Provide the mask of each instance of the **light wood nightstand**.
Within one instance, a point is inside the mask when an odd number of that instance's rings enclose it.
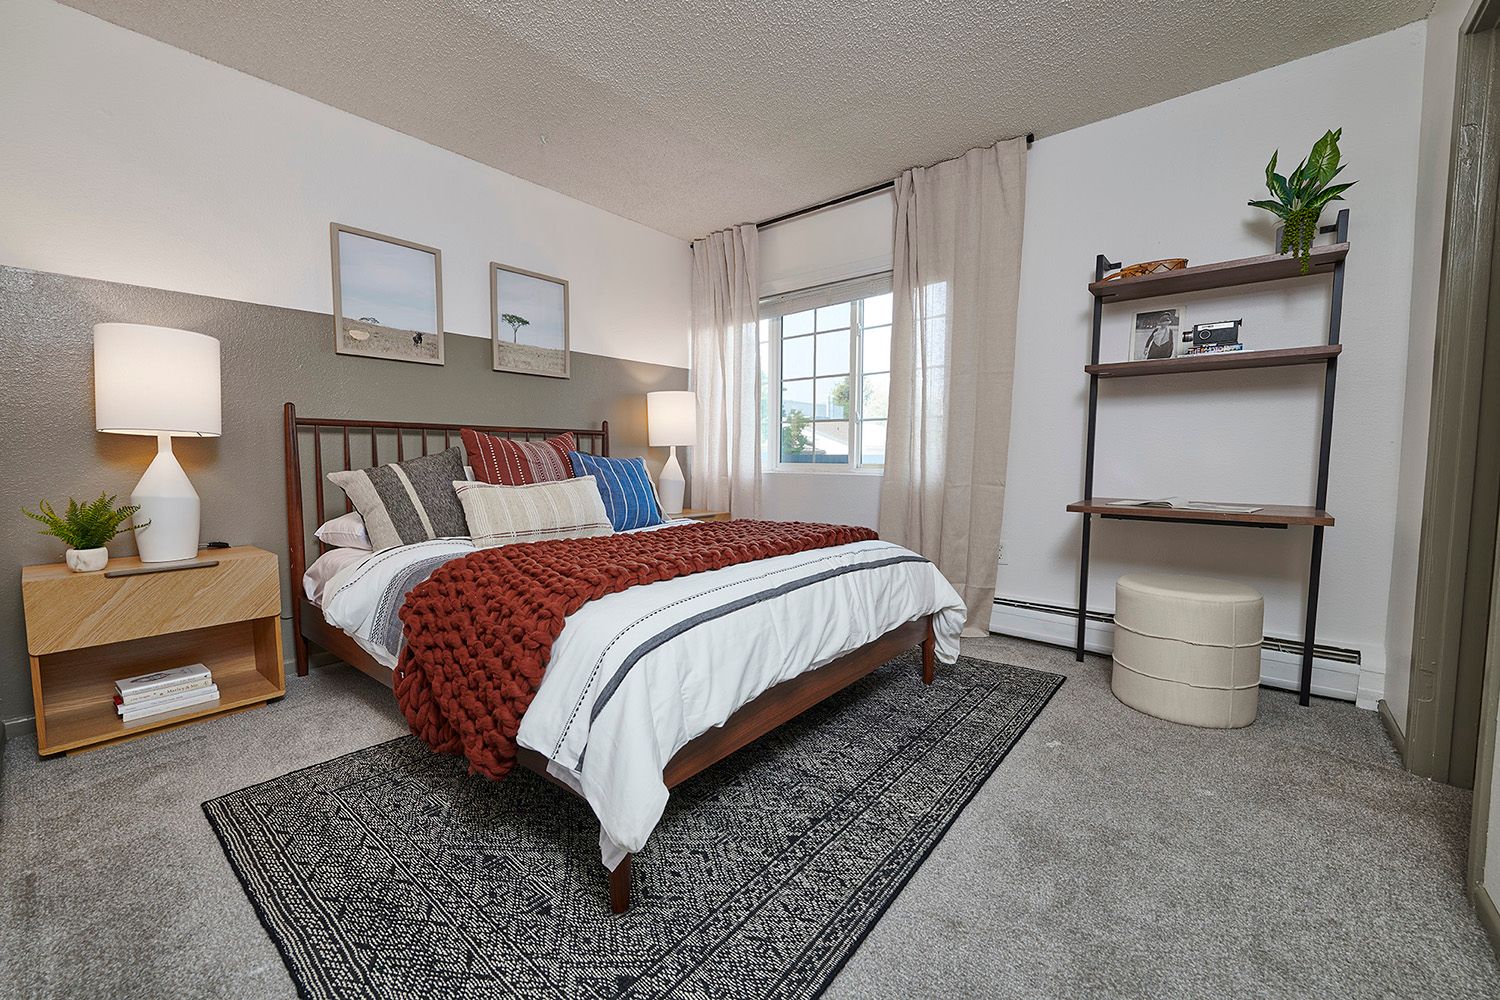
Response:
[[[133,738],[144,733],[259,705],[285,694],[280,627],[279,568],[275,554],[253,547],[201,551],[198,558],[219,561],[217,566],[108,578],[106,572],[143,566],[137,557],[112,559],[104,572],[74,573],[61,564],[23,567],[22,585],[39,754],[45,756]],[[200,662],[208,667],[221,694],[218,702],[126,726],[115,713],[113,682],[129,676]]]
[[[678,516],[702,522],[730,521],[731,517],[728,512],[704,510],[700,509],[684,509]]]

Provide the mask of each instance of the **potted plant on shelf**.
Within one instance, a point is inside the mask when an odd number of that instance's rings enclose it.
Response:
[[[41,533],[57,537],[69,546],[65,554],[65,562],[74,573],[104,570],[109,558],[106,545],[139,510],[138,505],[115,506],[116,496],[102,493],[97,500],[84,505],[71,498],[64,514],[58,515],[50,503],[44,500],[38,502],[39,512],[23,509],[21,513],[47,526]],[[147,522],[133,527],[146,527]]]
[[[1342,194],[1357,182],[1333,184],[1333,180],[1343,169],[1338,145],[1342,132],[1342,128],[1328,131],[1315,143],[1309,155],[1286,178],[1275,172],[1279,151],[1274,152],[1265,170],[1267,188],[1274,197],[1269,200],[1251,200],[1248,205],[1271,212],[1282,220],[1283,226],[1278,236],[1277,253],[1293,253],[1300,260],[1302,273],[1309,272],[1311,246],[1317,235],[1322,210],[1329,202],[1342,199]]]

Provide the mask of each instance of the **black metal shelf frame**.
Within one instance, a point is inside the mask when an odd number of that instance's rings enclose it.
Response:
[[[1298,702],[1305,707],[1310,701],[1325,525],[1313,525],[1312,529]],[[1326,509],[1338,359],[1336,355],[1326,360],[1321,421],[1315,508]],[[1077,605],[1076,660],[1084,661],[1089,568],[1093,513],[1083,512]],[[1099,374],[1090,373],[1085,453],[1084,502],[1093,498]],[[1339,344],[1346,261],[1342,259],[1333,266],[1330,316],[1326,341],[1330,346]],[[1099,365],[1103,300],[1096,296],[1093,303],[1090,364]],[[1348,241],[1349,209],[1342,209],[1334,225],[1320,228],[1319,233],[1334,233],[1338,244]],[[1240,527],[1266,527],[1231,521],[1186,521],[1169,516],[1132,519],[1160,522],[1210,524]],[[1102,280],[1106,274],[1122,266],[1101,255],[1096,256],[1095,282]]]

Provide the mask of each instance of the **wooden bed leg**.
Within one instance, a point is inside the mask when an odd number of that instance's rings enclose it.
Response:
[[[935,681],[935,642],[933,624],[933,618],[929,615],[926,625],[926,636],[921,644],[922,654],[922,677],[923,683],[929,685]]]
[[[292,640],[296,670],[297,676],[306,676],[308,672],[308,651],[306,638],[298,631],[293,631]],[[298,629],[299,625],[293,628]]]
[[[612,914],[622,914],[627,912],[630,906],[630,882],[632,855],[626,854],[624,858],[616,868],[610,873],[609,882]]]

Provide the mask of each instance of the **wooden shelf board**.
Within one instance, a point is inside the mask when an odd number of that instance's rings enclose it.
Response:
[[[1338,356],[1343,346],[1335,344],[1269,350],[1229,352],[1215,354],[1193,355],[1162,359],[1119,362],[1085,365],[1085,372],[1104,378],[1115,378],[1240,369],[1322,364]]]
[[[1185,509],[1149,508],[1108,506],[1113,500],[1129,498],[1097,497],[1068,504],[1067,511],[1072,512],[1142,520],[1158,520],[1247,525],[1310,526],[1333,526],[1335,520],[1327,511],[1307,506],[1263,505],[1257,512],[1245,514]],[[1254,501],[1226,501],[1250,505],[1254,505]]]
[[[1300,263],[1293,255],[1269,255],[1229,261],[1211,263],[1143,276],[1090,283],[1089,290],[1095,297],[1107,302],[1118,302],[1271,281],[1302,276]],[[1312,247],[1309,274],[1327,273],[1348,255],[1349,243]]]
[[[42,712],[39,722],[39,753],[46,755],[120,740],[278,698],[285,693],[280,659],[279,620],[272,617],[51,654],[38,659]],[[120,720],[112,700],[114,681],[151,670],[188,664],[201,661],[209,668],[220,691],[219,701],[127,726]]]
[[[46,721],[48,742],[45,753],[50,754],[114,742],[149,732],[263,703],[282,696],[284,692],[275,684],[254,670],[230,675],[216,674],[214,679],[221,691],[218,701],[127,725],[119,719],[112,701],[96,701],[49,714]]]

